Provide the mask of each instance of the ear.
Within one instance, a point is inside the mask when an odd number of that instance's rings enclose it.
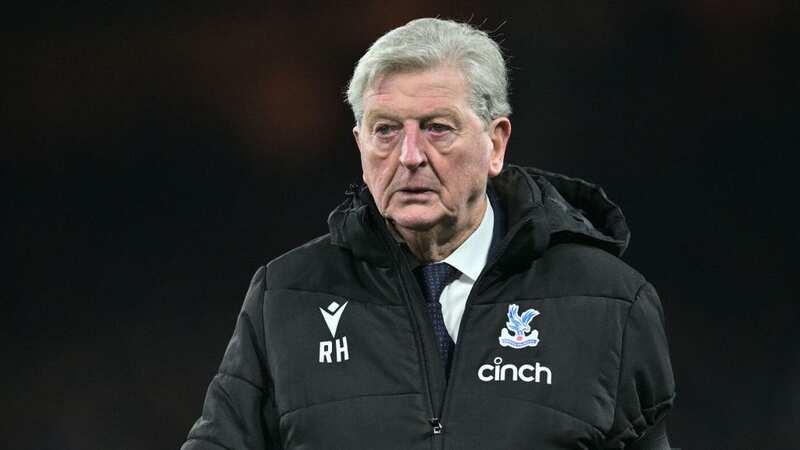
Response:
[[[499,174],[502,170],[506,148],[511,132],[511,125],[510,120],[506,117],[500,117],[493,120],[489,127],[489,136],[492,143],[492,147],[489,162],[489,169],[488,176],[493,177]]]
[[[361,156],[362,164],[362,179],[366,184],[366,176],[363,171],[363,153],[361,148],[360,135],[360,128],[359,123],[356,123],[352,130],[353,136],[357,147]]]
[[[358,122],[356,123],[352,130],[353,136],[358,149],[361,151],[361,146],[359,138],[360,131]]]

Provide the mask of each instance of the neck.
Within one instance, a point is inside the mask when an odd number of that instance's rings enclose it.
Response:
[[[409,249],[416,258],[424,263],[438,262],[446,258],[456,250],[479,226],[485,213],[487,200],[484,194],[477,208],[478,213],[468,219],[463,223],[456,223],[454,227],[450,224],[438,224],[427,230],[421,231],[398,227],[388,221],[389,229],[396,234],[408,245]]]

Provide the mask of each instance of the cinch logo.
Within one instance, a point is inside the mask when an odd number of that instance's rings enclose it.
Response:
[[[319,347],[319,363],[325,363],[340,362],[349,360],[349,353],[346,336],[336,339],[336,333],[341,316],[346,307],[348,302],[341,305],[334,301],[326,309],[320,308],[323,318],[331,333],[334,340],[330,341],[321,341]]]
[[[503,347],[510,347],[515,349],[519,349],[527,347],[536,347],[540,341],[538,337],[538,330],[531,329],[530,322],[541,313],[533,308],[527,310],[520,315],[518,305],[514,304],[510,304],[508,309],[506,327],[501,329],[501,333],[498,338],[499,344]],[[508,331],[514,332],[513,337]]]
[[[514,381],[532,382],[539,383],[546,375],[546,384],[552,384],[552,374],[549,368],[536,361],[535,365],[527,364],[518,367],[513,364],[508,364],[502,365],[503,360],[500,356],[493,359],[494,365],[486,364],[482,365],[478,370],[478,378],[484,382],[500,382],[509,380]]]

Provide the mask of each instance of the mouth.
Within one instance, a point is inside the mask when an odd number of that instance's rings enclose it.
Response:
[[[425,196],[436,192],[432,189],[421,187],[407,187],[398,190],[397,192],[403,195],[415,197],[416,196]]]
[[[433,190],[428,188],[422,187],[406,187],[408,188],[403,188],[399,190],[400,192],[411,193],[416,193],[433,192]]]
[[[404,204],[429,204],[435,197],[435,190],[426,187],[418,186],[408,186],[394,191],[397,196],[397,200]]]

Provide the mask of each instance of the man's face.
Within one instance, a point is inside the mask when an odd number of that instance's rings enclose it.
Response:
[[[506,144],[510,133],[510,123],[507,118],[497,118],[487,127],[468,104],[468,84],[460,71],[449,66],[424,71],[389,74],[377,80],[364,94],[364,112],[360,126],[356,126],[353,130],[360,152],[364,179],[382,215],[392,221],[396,227],[417,231],[426,231],[437,225],[456,229],[476,223],[483,211],[485,188],[488,177],[497,175],[501,171]]]

